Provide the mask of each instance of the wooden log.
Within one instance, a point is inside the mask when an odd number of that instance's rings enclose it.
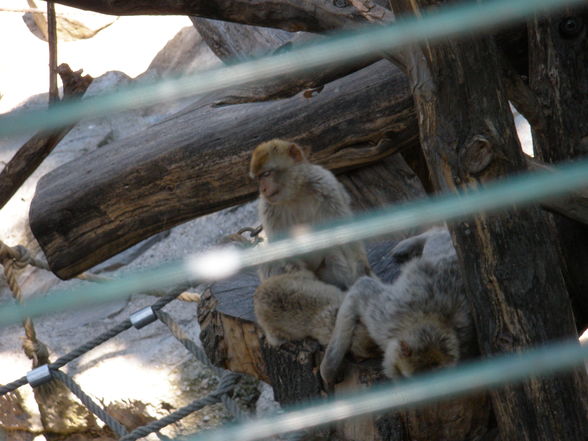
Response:
[[[566,161],[585,156],[588,152],[588,49],[588,41],[585,36],[586,18],[586,8],[579,10],[567,10],[558,15],[546,17],[535,17],[529,24],[529,51],[532,62],[530,66],[529,84],[535,99],[533,102],[543,124],[532,124],[534,144],[537,157],[548,163]],[[572,300],[578,329],[583,331],[588,325],[588,275],[586,271],[588,264],[588,247],[577,245],[588,243],[588,227],[585,222],[578,224],[578,217],[564,218],[555,215],[554,219],[558,233],[563,257],[567,287]],[[578,214],[582,213],[583,209],[579,207]]]
[[[498,215],[481,214],[470,220],[458,222],[450,227],[468,289],[466,294],[472,304],[480,348],[484,356],[504,352],[516,352],[553,340],[578,338],[554,240],[554,235],[545,214],[536,208],[513,209]],[[508,102],[499,73],[499,59],[495,44],[488,36],[415,47],[408,71],[419,117],[422,147],[436,188],[451,191],[463,191],[520,171],[526,166],[518,141]],[[553,377],[530,378],[523,385],[505,386],[490,393],[502,440],[507,440],[576,441],[585,440],[588,435],[586,392],[587,380],[585,371],[577,369],[564,375]],[[394,12],[420,14],[430,6],[438,7],[439,2],[424,0],[392,0]]]
[[[330,0],[276,0],[253,3],[249,0],[130,0],[122,2],[114,2],[110,0],[60,0],[55,3],[112,15],[188,15],[260,26],[276,27],[293,32],[298,31],[319,32],[354,26],[365,21],[355,8],[351,6],[346,2],[334,2]]]
[[[21,186],[73,127],[74,125],[48,132],[38,132],[19,149],[0,173],[0,208],[5,205]],[[81,70],[73,73],[67,64],[61,64],[58,69],[64,85],[64,99],[75,96],[81,96],[87,90],[93,79],[90,75],[81,76]]]
[[[323,36],[304,32],[292,33],[276,29],[253,26],[196,17],[191,17],[192,22],[203,39],[218,57],[226,61],[245,60],[254,56],[264,55],[278,51],[287,51],[310,41],[324,38]],[[306,89],[321,89],[324,85],[361,69],[377,61],[380,57],[376,56],[355,62],[325,66],[318,71],[314,70],[290,75],[284,75],[260,82],[255,82],[227,90],[215,102],[216,106],[281,99],[290,97]],[[318,91],[308,90],[304,93],[312,95]]]
[[[252,375],[272,385],[276,399],[283,405],[298,403],[325,395],[318,371],[324,350],[316,341],[309,339],[299,342],[289,342],[277,348],[268,345],[261,329],[256,323],[253,307],[253,294],[260,281],[253,270],[230,279],[217,283],[203,296],[198,312],[203,346],[212,362],[221,367]],[[489,399],[484,395],[476,395],[462,399],[400,413],[389,413],[343,421],[332,427],[332,433],[338,440],[385,441],[410,441],[473,440],[487,432],[490,415]],[[340,179],[349,191],[356,209],[366,209],[425,196],[424,190],[413,173],[400,155],[392,155],[379,163],[340,175]],[[386,381],[381,372],[381,360],[368,360],[360,362],[349,359],[344,368],[344,380],[336,386],[336,394]],[[390,253],[396,239],[370,243],[367,248],[370,262],[377,275],[386,282],[393,282],[400,269]],[[374,192],[372,185],[375,181],[387,182],[391,185],[380,185]]]
[[[40,179],[30,210],[30,225],[48,260],[50,267],[59,277],[69,278],[156,233],[198,216],[253,199],[257,193],[254,184],[247,175],[250,152],[259,142],[276,137],[291,139],[313,148],[312,160],[338,172],[376,161],[400,149],[417,145],[416,122],[404,76],[387,61],[380,62],[325,86],[321,93],[309,98],[299,95],[285,100],[221,107],[199,104],[128,139],[117,141],[57,168]]]

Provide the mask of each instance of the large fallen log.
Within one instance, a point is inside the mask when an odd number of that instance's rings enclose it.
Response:
[[[125,1],[99,0],[59,0],[58,3],[74,7],[112,15],[189,15],[260,26],[276,27],[293,32],[298,31],[321,32],[347,27],[366,22],[362,15],[346,1],[336,2],[329,0],[274,0],[266,2],[252,2],[248,0],[129,0]]]
[[[253,270],[217,283],[203,296],[198,312],[203,346],[212,362],[221,367],[252,375],[272,385],[276,399],[283,405],[297,403],[325,395],[317,370],[324,351],[317,342],[310,339],[299,342],[289,342],[276,349],[268,345],[254,315],[252,296],[260,280]],[[455,400],[411,411],[363,417],[338,423],[332,430],[339,440],[375,441],[386,440],[409,441],[473,440],[487,432],[490,415],[489,401],[485,395],[476,395],[463,399]],[[342,181],[351,194],[355,207],[369,208],[425,196],[422,186],[400,155],[393,155],[378,163],[345,174]],[[381,373],[381,360],[347,361],[342,383],[337,384],[335,393],[366,387],[385,380]],[[390,252],[396,241],[392,239],[368,245],[368,255],[373,269],[383,281],[392,282],[398,274],[399,268]],[[372,185],[377,179],[392,185],[383,185],[374,192]]]
[[[387,61],[381,61],[358,72],[326,85],[321,92],[309,98],[300,94],[285,100],[219,107],[199,104],[130,138],[116,142],[55,169],[40,180],[30,208],[30,226],[44,251],[52,270],[61,278],[69,278],[149,236],[201,215],[253,199],[256,188],[247,175],[249,155],[254,146],[262,141],[277,137],[287,138],[312,147],[312,159],[338,172],[375,161],[399,149],[417,146],[418,139],[411,98],[402,73]]]
[[[303,44],[307,44],[311,41],[326,38],[320,35],[303,32],[292,33],[273,28],[266,28],[255,26],[251,26],[196,17],[191,17],[192,22],[200,35],[215,54],[223,61],[247,60],[252,57],[290,50]],[[375,56],[348,63],[327,65],[317,71],[316,70],[281,76],[263,81],[240,86],[224,91],[221,98],[216,101],[216,105],[223,105],[272,100],[290,97],[303,90],[320,88],[329,83],[365,67],[377,61],[382,57]],[[313,94],[315,91],[309,90],[307,94]]]

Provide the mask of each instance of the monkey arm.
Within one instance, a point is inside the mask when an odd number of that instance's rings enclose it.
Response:
[[[334,385],[339,368],[347,351],[351,347],[351,342],[359,316],[358,307],[359,307],[358,296],[360,292],[352,288],[346,296],[338,311],[334,330],[325,352],[320,368],[321,377],[325,383],[327,390]]]
[[[378,327],[379,323],[370,323],[374,326],[367,326],[371,324],[364,320],[365,313],[374,303],[377,305],[383,303],[381,298],[384,293],[383,285],[375,278],[365,276],[358,279],[348,292],[338,311],[333,333],[325,352],[320,368],[321,376],[328,389],[334,384],[340,366],[346,353],[352,347],[352,340],[361,320],[367,328],[367,332],[373,338],[363,340],[370,346],[377,342],[370,331],[370,327]],[[368,319],[372,322],[376,319]]]

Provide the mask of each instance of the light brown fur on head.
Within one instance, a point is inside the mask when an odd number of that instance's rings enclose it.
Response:
[[[300,162],[308,162],[304,149],[292,142],[278,139],[274,139],[260,144],[253,150],[250,166],[250,177],[255,178],[261,173],[266,170],[275,168],[279,169],[289,167]]]

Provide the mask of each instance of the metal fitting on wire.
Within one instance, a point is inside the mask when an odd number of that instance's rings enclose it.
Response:
[[[134,313],[130,316],[130,320],[133,325],[136,329],[140,329],[157,320],[157,316],[151,306],[148,306]]]
[[[41,385],[47,383],[52,380],[52,373],[47,364],[38,367],[30,371],[25,375],[29,384],[33,388]]]

